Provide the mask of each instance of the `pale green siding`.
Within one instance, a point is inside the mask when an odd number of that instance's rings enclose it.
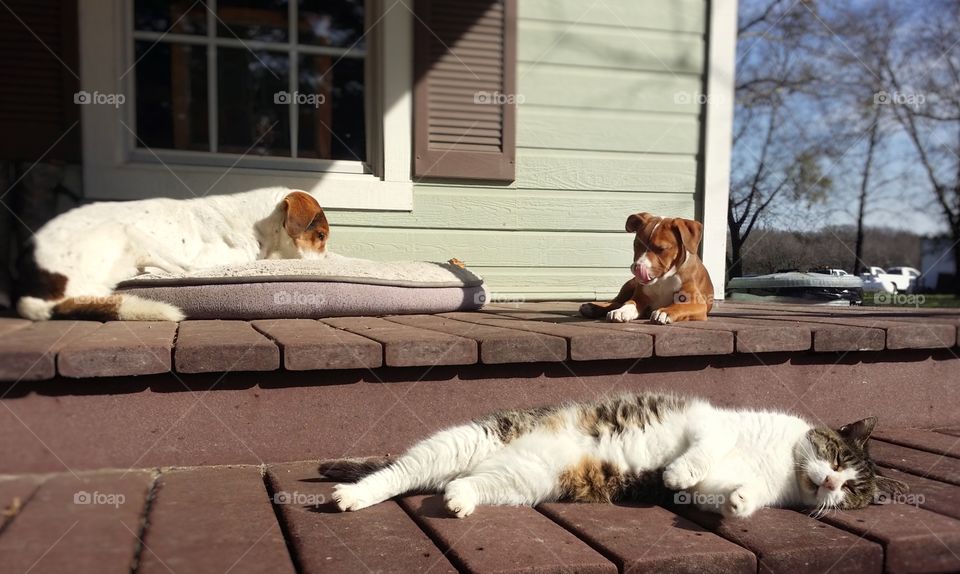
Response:
[[[517,180],[510,187],[420,184],[414,190],[414,208],[411,213],[332,211],[333,248],[342,254],[379,259],[460,259],[484,276],[494,296],[537,298],[590,298],[612,296],[628,275],[632,238],[622,230],[627,215],[639,211],[694,217],[699,196],[697,180],[701,111],[696,95],[702,92],[707,0],[519,0],[518,92],[525,100],[518,110]]]

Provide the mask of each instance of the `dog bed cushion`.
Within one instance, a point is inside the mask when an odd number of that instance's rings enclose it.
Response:
[[[321,259],[267,260],[175,273],[152,269],[119,285],[116,291],[176,305],[191,319],[319,318],[323,317],[429,313],[475,310],[482,306],[485,296],[482,278],[461,266],[454,260],[447,263],[419,262],[381,262],[329,254]]]

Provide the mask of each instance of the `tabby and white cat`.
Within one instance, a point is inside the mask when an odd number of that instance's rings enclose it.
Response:
[[[746,517],[764,506],[803,506],[821,512],[831,509],[853,509],[868,506],[879,491],[894,495],[908,489],[904,483],[878,475],[865,444],[877,421],[872,417],[835,429],[814,426],[801,418],[773,411],[728,409],[713,406],[703,399],[648,393],[620,396],[590,403],[501,412],[439,432],[418,444],[387,465],[347,460],[321,464],[320,470],[326,477],[360,481],[335,486],[334,498],[341,511],[355,511],[410,491],[443,491],[447,509],[459,518],[469,516],[478,505],[531,505],[556,500],[606,502],[635,498],[650,485],[652,475],[671,491],[688,491],[688,498],[702,509],[729,516]]]

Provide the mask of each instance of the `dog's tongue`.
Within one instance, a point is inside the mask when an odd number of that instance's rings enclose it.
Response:
[[[641,265],[635,265],[635,275],[644,283],[649,283],[651,280],[649,273],[645,266]]]

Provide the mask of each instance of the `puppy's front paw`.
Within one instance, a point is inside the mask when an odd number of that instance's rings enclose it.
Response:
[[[722,512],[724,516],[740,518],[746,518],[755,512],[758,507],[754,496],[747,488],[741,487],[732,492],[722,507]]]
[[[636,319],[639,317],[639,313],[635,305],[625,305],[617,309],[607,313],[607,319],[612,322],[625,323]]]
[[[372,505],[376,502],[364,492],[363,488],[356,484],[339,484],[334,487],[332,497],[341,511],[357,511]]]
[[[603,313],[602,309],[593,303],[585,303],[580,306],[579,311],[580,315],[587,318],[596,318],[601,317]]]
[[[702,470],[695,467],[684,460],[677,460],[666,466],[662,479],[667,488],[674,491],[681,491],[690,489],[702,480],[705,474]]]
[[[652,322],[663,325],[673,323],[673,320],[665,309],[666,308],[661,308],[653,311],[650,318]]]

